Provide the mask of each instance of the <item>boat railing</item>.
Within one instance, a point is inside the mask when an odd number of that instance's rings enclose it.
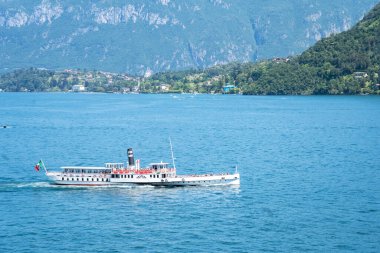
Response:
[[[176,171],[176,169],[174,168],[168,168],[156,170],[154,169],[146,168],[148,169],[113,169],[112,172],[114,174],[150,174],[161,173],[159,174],[167,173],[171,173]]]
[[[102,172],[96,173],[77,173],[63,172],[61,173],[57,172],[57,175],[61,175],[65,177],[106,177],[106,176],[111,174],[109,173]]]

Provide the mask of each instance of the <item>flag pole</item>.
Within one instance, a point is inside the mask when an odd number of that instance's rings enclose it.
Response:
[[[173,151],[172,144],[170,136],[169,137],[170,147],[171,151],[172,161],[174,169],[176,169],[175,162],[174,154]]]
[[[48,172],[46,168],[42,159],[40,159],[41,162],[45,171],[46,174]]]

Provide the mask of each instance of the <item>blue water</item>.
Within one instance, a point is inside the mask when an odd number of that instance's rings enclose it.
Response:
[[[0,252],[305,252],[380,252],[380,97],[269,97],[205,95],[145,95],[34,93],[0,93],[0,125],[11,126],[0,130]],[[126,149],[131,146],[143,165],[156,161],[170,161],[169,135],[172,140],[176,159],[177,171],[184,173],[195,173],[233,171],[236,163],[241,174],[241,187],[199,187],[177,188],[132,187],[85,188],[56,186],[49,184],[43,173],[34,172],[33,166],[41,157],[50,170],[66,165],[101,165],[105,162],[126,161]]]

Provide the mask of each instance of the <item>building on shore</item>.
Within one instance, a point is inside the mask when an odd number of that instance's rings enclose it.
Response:
[[[224,93],[228,93],[232,91],[232,90],[236,88],[236,86],[232,85],[227,85],[223,86],[223,91]]]
[[[84,85],[73,85],[72,87],[72,91],[75,92],[84,92],[86,90]]]

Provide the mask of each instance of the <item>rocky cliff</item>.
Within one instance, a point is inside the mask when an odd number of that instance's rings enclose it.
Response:
[[[141,74],[160,71],[189,68],[198,68],[235,61],[247,61],[298,54],[322,38],[348,29],[360,19],[378,1],[370,0],[286,0],[251,1],[241,0],[165,0],[149,1],[127,0],[80,1],[44,0],[40,1],[0,0],[0,70],[5,71],[26,67],[43,67],[51,69],[80,68],[94,69]]]

